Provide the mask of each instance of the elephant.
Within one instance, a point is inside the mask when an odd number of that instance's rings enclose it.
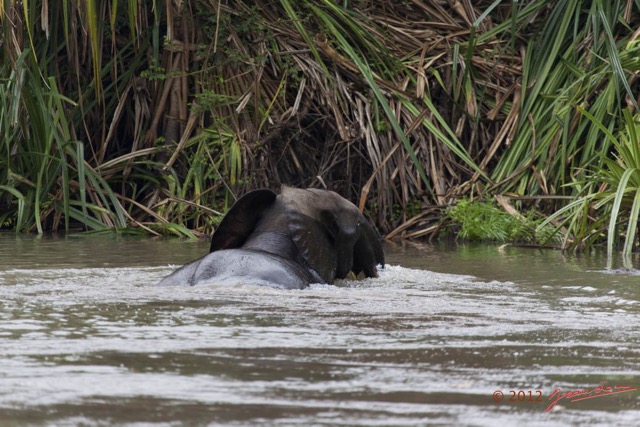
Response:
[[[348,273],[363,274],[367,277],[378,277],[377,265],[384,267],[384,254],[379,233],[365,218],[354,204],[332,191],[317,189],[304,189],[282,186],[279,196],[270,189],[260,189],[249,192],[235,202],[212,235],[209,254],[181,267],[160,281],[160,285],[193,285],[201,283],[236,283],[242,279],[288,289],[303,289],[314,283],[332,284],[335,279],[346,278]]]

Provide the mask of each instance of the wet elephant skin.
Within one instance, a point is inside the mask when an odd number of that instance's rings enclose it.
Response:
[[[345,278],[350,271],[357,275],[361,273],[368,277],[377,277],[377,265],[384,265],[384,256],[379,234],[353,204],[334,192],[320,189],[299,189],[283,186],[279,195],[268,189],[260,189],[248,193],[238,200],[224,217],[211,239],[210,253],[178,269],[161,281],[159,285],[193,285],[201,283],[216,283],[235,282],[244,278],[290,289],[302,289],[313,283],[331,283],[337,279]]]

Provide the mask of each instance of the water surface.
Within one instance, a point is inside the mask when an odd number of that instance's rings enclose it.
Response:
[[[563,398],[550,413],[546,413],[553,391],[592,390],[601,385],[640,388],[640,281],[634,270],[605,271],[605,261],[597,256],[571,257],[558,252],[495,246],[390,244],[386,247],[388,264],[378,279],[339,282],[337,286],[312,285],[310,289],[295,291],[243,284],[237,286],[155,287],[155,283],[177,266],[205,254],[209,242],[101,237],[38,238],[0,234],[0,425],[126,425],[155,426],[202,425],[291,426],[554,425],[636,425],[640,417],[640,393],[633,391],[572,402]],[[496,390],[505,393],[500,403],[493,400]]]

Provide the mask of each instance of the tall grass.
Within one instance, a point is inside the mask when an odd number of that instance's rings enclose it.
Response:
[[[70,102],[56,91],[56,83],[54,79],[42,80],[37,69],[24,63],[30,62],[31,52],[27,50],[17,58],[18,66],[13,70],[2,69],[10,72],[8,78],[0,82],[0,94],[3,100],[3,107],[0,113],[3,153],[0,170],[2,186],[4,192],[2,213],[0,223],[11,226],[18,230],[36,228],[41,234],[44,228],[42,213],[57,207],[62,214],[55,219],[59,226],[60,216],[69,219],[71,207],[69,169],[73,167],[68,156],[73,144],[68,138],[69,130],[63,104]],[[17,215],[12,215],[12,205],[17,209]],[[54,188],[56,181],[60,181],[60,185]],[[68,220],[64,224],[68,228]]]
[[[627,79],[639,71],[638,52],[635,46],[630,48],[626,46],[633,32],[626,30],[627,38],[616,42],[612,35],[612,28],[626,29],[621,19],[624,8],[622,2],[593,1],[586,10],[584,2],[573,0],[556,3],[540,33],[528,44],[523,65],[523,78],[520,110],[512,142],[505,150],[493,170],[492,177],[502,191],[511,191],[521,194],[562,194],[572,189],[564,186],[581,173],[585,166],[599,161],[598,154],[610,150],[610,143],[601,130],[583,115],[580,109],[587,111],[599,123],[611,132],[621,125],[622,113],[628,102],[632,108],[637,109],[637,95],[633,95]]]
[[[86,164],[84,157],[84,144],[71,138],[73,130],[67,119],[67,110],[74,107],[74,102],[63,96],[58,89],[56,80],[52,77],[43,79],[35,65],[30,50],[25,50],[17,59],[17,65],[6,80],[0,82],[0,91],[3,101],[0,119],[2,126],[2,158],[0,162],[0,177],[3,193],[0,200],[3,206],[0,224],[11,227],[19,231],[36,231],[41,234],[46,229],[56,230],[62,227],[68,231],[73,219],[75,226],[90,230],[109,228],[123,229],[127,226],[126,214],[116,195],[106,181]]]
[[[576,0],[417,2],[330,1],[326,0],[140,2],[135,0],[108,2],[70,0],[55,8],[43,8],[43,1],[3,2],[2,92],[12,94],[27,69],[34,93],[0,99],[3,133],[0,197],[3,227],[39,231],[64,227],[96,230],[136,228],[155,233],[210,232],[217,219],[238,193],[260,186],[328,186],[357,202],[390,235],[429,236],[442,210],[461,198],[493,195],[550,197],[583,195],[581,185],[588,167],[605,168],[616,148],[611,137],[624,130],[623,110],[638,114],[638,28],[640,7],[634,0],[581,2]],[[549,213],[562,206],[541,201],[534,207]],[[38,133],[37,143],[30,139],[39,126],[49,126]],[[26,102],[37,93],[42,101]]]
[[[601,153],[601,163],[590,167],[582,179],[571,184],[579,191],[576,199],[549,217],[545,223],[554,222],[558,228],[564,227],[564,246],[578,250],[586,248],[601,240],[606,240],[608,258],[612,260],[614,247],[623,241],[622,254],[628,256],[637,246],[637,225],[640,218],[640,114],[632,115],[627,111],[623,112],[625,127],[615,135],[610,132],[593,116],[583,110],[587,118],[600,128],[613,148],[612,157]]]

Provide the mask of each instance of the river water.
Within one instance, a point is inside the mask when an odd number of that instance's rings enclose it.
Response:
[[[153,285],[174,268],[207,252],[208,242],[107,237],[38,238],[0,233],[0,426],[117,426],[227,425],[234,426],[400,426],[591,425],[628,426],[640,423],[640,391],[640,359],[640,276],[636,270],[605,271],[605,261],[597,256],[571,257],[559,252],[496,246],[387,244],[387,265],[379,278],[316,286],[297,292],[247,284],[235,286],[158,287]],[[553,410],[545,411],[559,397]]]

